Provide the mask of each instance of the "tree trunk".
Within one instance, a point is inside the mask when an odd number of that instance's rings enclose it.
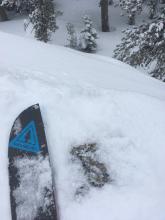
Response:
[[[109,27],[109,22],[108,9],[109,1],[107,0],[100,0],[101,11],[101,15],[102,29],[103,32],[109,32],[110,28]]]
[[[0,7],[0,21],[4,21],[8,20],[8,18],[4,8],[1,6]]]

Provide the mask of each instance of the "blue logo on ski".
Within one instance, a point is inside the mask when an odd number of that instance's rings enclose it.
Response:
[[[26,151],[31,152],[32,152],[36,153],[40,151],[40,148],[37,135],[36,128],[34,121],[31,121],[16,137],[12,140],[11,141],[9,145],[10,147]]]

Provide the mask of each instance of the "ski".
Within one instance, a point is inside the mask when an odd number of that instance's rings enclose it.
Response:
[[[51,165],[50,160],[46,138],[41,114],[39,104],[35,104],[22,112],[16,119],[11,130],[9,142],[8,154],[9,162],[9,176],[10,194],[11,210],[12,220],[58,220],[57,207],[55,197],[55,191],[53,182]]]

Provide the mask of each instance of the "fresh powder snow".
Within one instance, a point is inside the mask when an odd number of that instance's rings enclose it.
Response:
[[[0,69],[0,129],[1,133],[0,144],[0,196],[1,194],[0,205],[1,220],[11,220],[9,193],[8,170],[8,140],[11,127],[16,117],[26,108],[36,103],[40,103],[52,163],[57,192],[60,220],[101,220],[165,220],[165,179],[164,172],[165,162],[164,158],[165,152],[165,119],[164,115],[165,103],[165,87],[163,83],[141,73],[129,66],[107,57],[85,54],[63,47],[44,44],[31,39],[27,39],[10,34],[0,32],[0,46],[1,50]],[[79,200],[75,198],[75,191],[84,181],[84,177],[70,158],[70,148],[90,142],[99,144],[101,161],[105,161],[109,173],[113,181],[107,184],[102,189],[91,188],[87,194]]]
[[[15,198],[16,203],[17,207],[16,210],[17,218],[20,220],[27,220],[25,219],[33,220],[37,216],[39,207],[42,207],[43,211],[47,210],[47,207],[50,207],[53,203],[54,205],[54,199],[51,195],[52,195],[52,178],[50,165],[48,157],[44,157],[40,155],[36,156],[38,157],[34,157],[28,158],[30,157],[22,158],[18,158],[13,162],[16,164],[14,164],[18,171],[19,179],[20,182],[18,187],[14,190],[13,195]]]

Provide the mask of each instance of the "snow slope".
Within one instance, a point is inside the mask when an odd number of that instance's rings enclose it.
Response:
[[[164,115],[165,101],[164,84],[140,73],[136,70],[115,60],[99,56],[82,53],[58,46],[48,45],[31,40],[0,32],[0,46],[1,50],[0,67],[0,129],[1,133],[0,144],[0,196],[0,207],[1,219],[10,220],[10,212],[7,167],[8,162],[7,157],[8,138],[13,121],[22,110],[35,103],[40,103],[48,141],[53,162],[57,186],[61,220],[92,220],[110,220],[165,220],[165,181],[164,172],[165,162],[164,158],[165,150],[164,144],[165,140],[165,119]],[[79,200],[74,198],[74,192],[85,179],[71,162],[69,152],[73,145],[82,144],[89,141],[97,142],[100,149],[100,156],[107,164],[113,182],[102,189],[91,189],[89,194]]]

